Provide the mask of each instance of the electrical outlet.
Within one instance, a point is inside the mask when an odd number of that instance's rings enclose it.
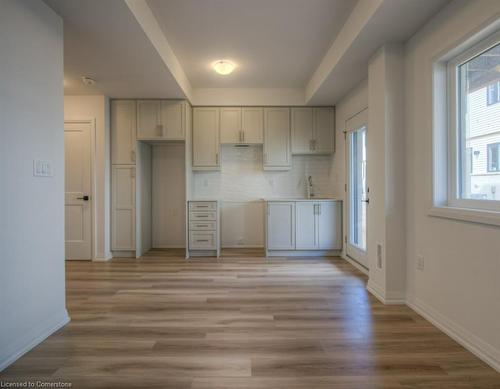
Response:
[[[377,267],[378,269],[382,269],[382,246],[379,242],[377,245]]]
[[[416,264],[417,270],[423,271],[425,266],[425,261],[423,255],[417,255],[417,260]]]

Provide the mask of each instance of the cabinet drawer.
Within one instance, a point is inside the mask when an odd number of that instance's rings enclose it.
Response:
[[[189,202],[189,210],[194,211],[209,211],[216,210],[217,208],[217,203],[215,202]]]
[[[189,229],[193,231],[215,231],[216,229],[216,221],[208,221],[204,222],[200,221],[190,221],[189,224]]]
[[[216,250],[217,248],[216,239],[217,235],[216,231],[208,231],[204,232],[200,231],[190,231],[189,236],[189,248],[192,250]]]
[[[214,211],[207,211],[205,212],[190,212],[189,215],[189,219],[195,221],[205,221],[209,220],[214,221],[216,220],[216,212]]]

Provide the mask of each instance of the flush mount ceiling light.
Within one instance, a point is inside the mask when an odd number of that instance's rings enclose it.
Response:
[[[226,60],[218,60],[212,64],[213,69],[219,74],[224,75],[228,75],[228,74],[232,73],[235,68],[235,64],[230,61]]]

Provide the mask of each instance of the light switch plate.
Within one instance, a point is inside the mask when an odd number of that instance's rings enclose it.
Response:
[[[33,163],[33,176],[38,177],[52,177],[53,175],[51,162],[46,160],[34,160]]]

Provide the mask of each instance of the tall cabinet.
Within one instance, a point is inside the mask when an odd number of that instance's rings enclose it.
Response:
[[[111,105],[111,158],[112,166],[111,205],[111,249],[119,255],[131,254],[136,248],[136,234],[135,230],[136,220],[135,201],[136,183],[136,104],[135,100],[112,100]]]

